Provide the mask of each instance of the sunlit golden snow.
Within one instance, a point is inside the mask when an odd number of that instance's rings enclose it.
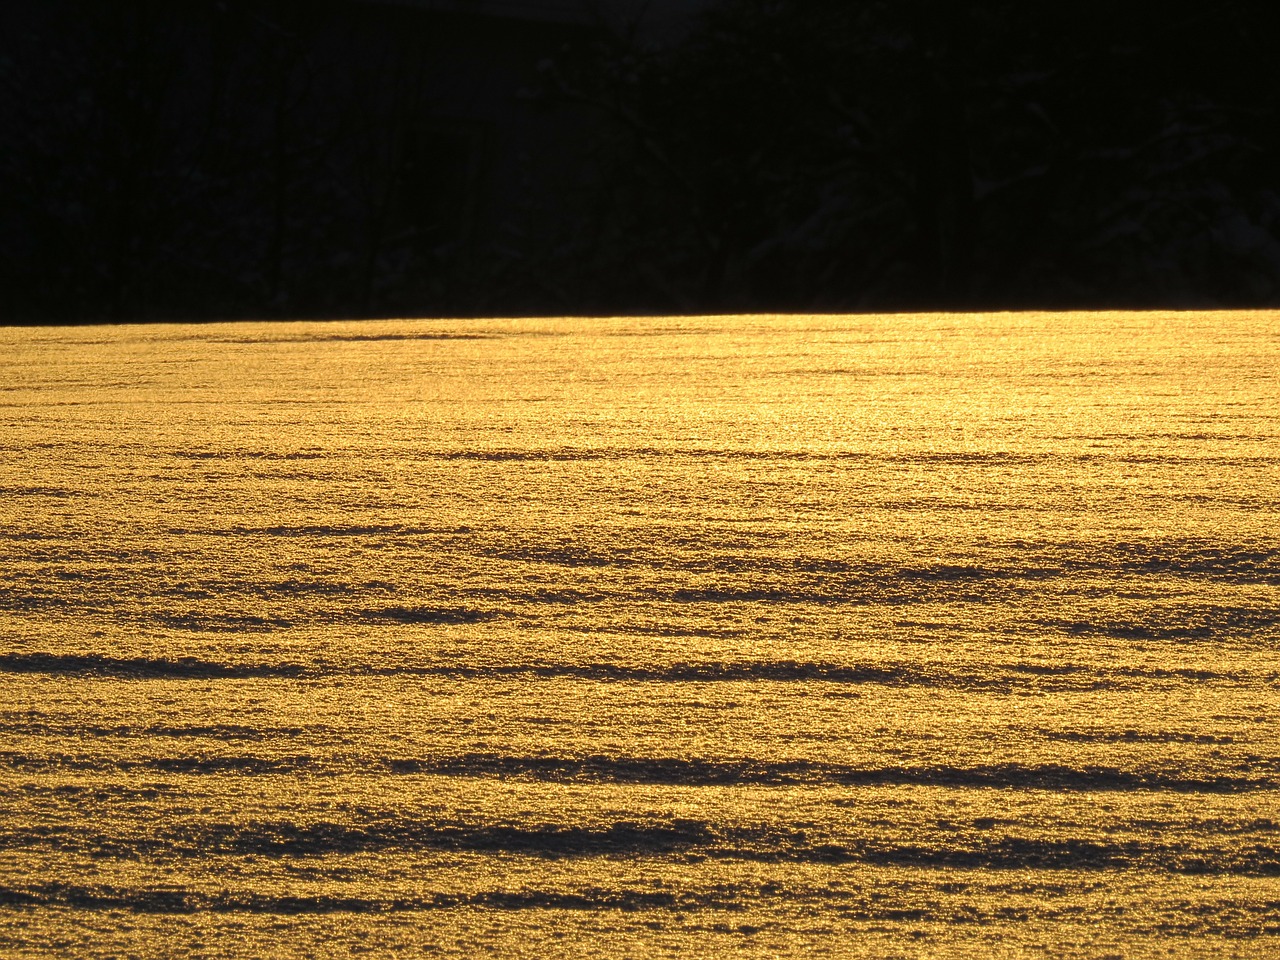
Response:
[[[1280,944],[1280,314],[1242,312],[679,318],[0,328],[0,954],[83,957],[500,954],[528,956],[1263,956]]]

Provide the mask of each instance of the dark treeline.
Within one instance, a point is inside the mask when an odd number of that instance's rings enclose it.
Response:
[[[1280,304],[1280,191],[1276,69],[1260,4],[1232,0],[1210,5],[1170,0],[1157,17],[1103,1],[952,3],[945,0],[705,0],[665,32],[567,0],[416,2],[241,0],[10,0],[0,11],[0,322],[339,316]]]

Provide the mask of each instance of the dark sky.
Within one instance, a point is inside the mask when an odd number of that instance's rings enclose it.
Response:
[[[9,0],[0,17],[0,322],[308,317],[1274,305],[1280,301],[1280,190],[1275,167],[1277,78],[1258,5],[1166,3],[1158,20],[1106,3],[754,0],[709,0],[644,4],[545,0],[374,2]]]

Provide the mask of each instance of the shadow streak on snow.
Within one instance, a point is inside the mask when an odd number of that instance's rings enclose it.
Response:
[[[318,678],[342,676],[371,677],[434,677],[464,681],[503,679],[560,679],[607,683],[731,683],[764,682],[912,687],[1002,692],[1025,687],[1090,690],[1111,689],[1161,683],[1236,683],[1275,682],[1275,675],[1246,676],[1203,669],[1144,667],[1123,667],[1102,671],[1083,664],[1006,663],[963,667],[923,664],[854,664],[814,661],[677,662],[663,665],[604,663],[369,663],[223,662],[193,658],[121,658],[98,653],[66,654],[35,652],[0,654],[0,673],[101,676],[129,679]],[[400,624],[475,624],[503,616],[500,612],[464,608],[388,606],[359,612],[360,620]]]
[[[731,890],[685,891],[588,888],[579,891],[491,890],[466,893],[440,892],[404,897],[376,898],[331,895],[293,896],[250,891],[223,891],[215,893],[179,888],[128,888],[47,883],[23,887],[0,887],[0,906],[59,907],[98,911],[127,911],[139,914],[241,913],[289,916],[315,914],[408,912],[473,907],[510,911],[529,910],[635,911],[660,909],[665,910],[730,909],[737,905]]]
[[[1199,776],[1151,771],[1132,771],[1100,766],[1074,767],[1056,764],[1000,764],[963,767],[949,765],[866,767],[801,760],[789,761],[717,760],[591,756],[586,758],[520,757],[491,754],[469,754],[445,759],[420,760],[407,758],[386,760],[386,765],[395,773],[474,777],[517,778],[556,782],[598,782],[665,785],[743,785],[830,784],[846,786],[926,786],[971,789],[1003,789],[1069,791],[1164,791],[1182,793],[1228,793],[1280,789],[1280,781],[1266,776]]]
[[[232,678],[298,678],[308,673],[307,668],[296,663],[227,663],[184,657],[170,659],[141,657],[125,658],[93,653],[79,654],[23,653],[0,654],[0,672],[55,675],[88,675],[134,679],[209,679]]]
[[[1098,840],[1067,836],[1023,837],[979,831],[957,834],[930,834],[910,843],[864,837],[823,837],[806,830],[760,825],[712,824],[702,820],[618,821],[605,825],[551,824],[474,824],[389,818],[370,823],[261,821],[248,823],[217,823],[172,828],[145,835],[122,836],[49,828],[36,835],[0,835],[0,848],[51,848],[111,859],[158,855],[200,859],[213,855],[282,858],[313,858],[335,855],[434,852],[519,855],[547,859],[605,857],[724,860],[769,863],[852,863],[928,869],[1051,870],[1143,869],[1185,874],[1280,876],[1280,849],[1261,843],[1229,849],[1181,840],[1167,843],[1148,839]],[[21,892],[8,891],[9,902],[21,902]],[[38,899],[38,888],[25,896]]]
[[[1094,765],[1024,764],[859,766],[810,760],[702,759],[615,756],[559,757],[473,753],[440,758],[339,756],[302,753],[273,755],[194,753],[176,756],[104,758],[86,754],[0,752],[0,766],[32,772],[59,770],[153,772],[182,775],[281,776],[341,776],[357,770],[384,775],[515,780],[551,783],[616,784],[662,786],[785,786],[894,787],[915,786],[965,790],[1003,790],[1073,792],[1161,792],[1185,794],[1237,794],[1280,790],[1280,764],[1258,764],[1251,774],[1201,773]]]
[[[506,335],[490,333],[430,332],[412,333],[327,334],[289,336],[237,337],[210,338],[209,343],[236,344],[330,343],[347,342],[445,341],[467,341],[505,339]]]

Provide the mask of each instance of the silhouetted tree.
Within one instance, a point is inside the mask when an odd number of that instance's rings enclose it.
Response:
[[[1159,22],[1096,2],[1069,6],[1013,2],[967,5],[934,0],[816,4],[793,0],[722,0],[676,48],[652,51],[598,42],[591,55],[560,58],[550,85],[561,95],[596,104],[632,147],[614,151],[600,190],[633,200],[617,234],[641,256],[619,258],[647,266],[676,301],[714,307],[834,307],[1273,302],[1280,297],[1280,250],[1274,174],[1277,87],[1257,42],[1263,24],[1255,6],[1235,2],[1212,11],[1179,3]],[[651,211],[661,211],[654,230],[645,225]]]
[[[947,0],[712,0],[684,32],[657,42],[613,19],[540,32],[528,24],[354,0],[18,1],[0,7],[0,319],[58,320],[403,314],[1233,304],[1280,303],[1280,187],[1277,183],[1277,79],[1260,5],[1227,0],[1211,8],[1170,0],[1158,18],[1099,0],[958,3]]]

